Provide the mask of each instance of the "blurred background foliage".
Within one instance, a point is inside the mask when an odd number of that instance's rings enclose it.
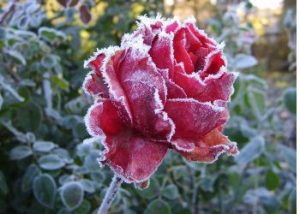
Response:
[[[112,176],[112,172],[106,167],[100,169],[96,160],[102,147],[101,140],[90,139],[83,124],[83,117],[92,102],[91,98],[83,94],[81,87],[84,77],[88,71],[83,69],[83,61],[87,58],[98,48],[119,44],[121,36],[126,32],[134,30],[136,17],[143,14],[155,16],[159,13],[167,17],[177,16],[181,19],[195,15],[200,28],[204,29],[219,42],[223,41],[227,44],[225,50],[230,70],[240,72],[230,106],[231,118],[225,131],[233,141],[237,141],[241,151],[237,157],[222,157],[214,164],[189,163],[175,154],[169,154],[158,171],[151,179],[150,187],[145,190],[134,189],[131,185],[124,184],[112,206],[111,213],[181,214],[218,213],[296,213],[296,82],[296,37],[295,0],[279,0],[275,1],[259,0],[244,1],[238,0],[151,0],[147,1],[97,0],[12,0],[0,2],[0,170],[0,213],[35,213],[84,214],[96,212]]]

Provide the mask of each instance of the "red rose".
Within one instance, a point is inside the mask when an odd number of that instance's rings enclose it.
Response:
[[[236,154],[238,150],[235,143],[231,142],[221,133],[229,115],[226,105],[233,91],[233,85],[236,75],[226,70],[226,64],[221,47],[213,40],[207,37],[202,31],[198,30],[193,21],[187,21],[182,24],[175,20],[164,20],[160,18],[153,19],[142,17],[137,30],[131,34],[127,34],[123,37],[121,47],[112,47],[98,51],[94,56],[86,62],[86,66],[92,69],[86,78],[83,87],[87,93],[95,97],[95,103],[89,110],[85,119],[88,131],[93,136],[105,136],[103,143],[106,149],[102,154],[101,163],[109,165],[114,171],[126,181],[139,183],[148,179],[155,171],[160,164],[169,149],[173,149],[190,161],[211,162],[215,161],[220,154],[225,152],[230,155]]]

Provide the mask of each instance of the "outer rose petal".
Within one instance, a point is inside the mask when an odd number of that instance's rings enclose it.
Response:
[[[105,99],[91,106],[85,118],[86,125],[88,130],[89,134],[93,136],[103,136],[103,134],[108,135],[114,135],[118,134],[126,129],[126,125],[125,124],[129,122],[128,116],[123,106],[118,102]]]
[[[85,92],[91,95],[95,95],[93,96],[99,95],[103,97],[108,98],[109,96],[108,89],[104,82],[102,81],[104,80],[93,73],[91,73],[87,75],[83,84],[83,88]]]
[[[105,140],[105,144],[106,150],[103,154],[102,160],[99,161],[103,164],[107,163],[114,171],[128,183],[135,182],[141,182],[145,181],[155,172],[157,168],[160,164],[168,150],[168,144],[164,143],[158,142],[153,141],[142,136],[135,135],[134,133],[125,133],[118,135],[108,136]]]
[[[216,128],[203,137],[200,141],[195,142],[195,147],[193,151],[191,152],[177,151],[188,160],[190,161],[209,162],[209,163],[213,162],[217,159],[219,155],[223,153],[227,153],[227,155],[234,155],[238,153],[238,149],[237,148],[236,143],[234,143],[230,142],[228,138],[222,134],[218,128]]]
[[[195,146],[195,142],[203,138],[206,134],[210,132],[217,127],[225,123],[227,119],[226,108],[214,106],[208,103],[202,103],[196,100],[192,99],[171,99],[166,102],[165,106],[165,110],[173,121],[176,127],[176,131],[172,139],[172,144],[174,144],[177,149],[185,151],[189,151],[193,150]]]
[[[174,82],[182,88],[183,88],[188,97],[191,97],[201,102],[205,102],[219,100],[228,101],[233,91],[233,84],[236,78],[236,74],[224,71],[220,72],[219,74],[214,76],[208,77],[203,81],[195,75],[189,75],[185,74],[181,71],[179,66],[176,66],[174,76]]]
[[[166,86],[165,82],[161,74],[158,72],[149,55],[141,52],[141,50],[131,48],[119,53],[111,58],[111,62],[108,63],[106,70],[112,90],[119,96],[125,97],[132,116],[133,126],[146,136],[163,140],[170,139],[173,129],[173,125],[171,122],[162,110],[161,103],[164,103],[167,95]],[[157,96],[154,94],[158,92]]]
[[[105,57],[106,57],[104,53],[100,53],[94,57],[86,62],[86,66],[90,67],[99,77],[102,77],[101,67],[102,67]]]

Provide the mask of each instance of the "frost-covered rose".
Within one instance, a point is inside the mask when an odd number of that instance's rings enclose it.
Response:
[[[135,32],[124,35],[120,47],[111,47],[97,51],[93,57],[86,61],[85,65],[93,70],[86,77],[83,87],[87,93],[94,96],[95,104],[90,107],[85,120],[88,131],[92,136],[105,137],[103,143],[105,147],[100,162],[109,165],[124,181],[139,183],[147,180],[155,171],[160,164],[169,149],[176,151],[188,160],[203,162],[214,162],[221,153],[236,154],[238,150],[235,144],[222,134],[223,127],[228,119],[228,110],[226,105],[233,91],[233,85],[236,75],[226,70],[226,61],[222,51],[222,47],[197,28],[193,20],[181,23],[176,20],[164,20],[160,18],[153,19],[142,17]]]

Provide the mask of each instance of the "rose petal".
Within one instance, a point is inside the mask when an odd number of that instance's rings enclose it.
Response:
[[[173,20],[175,21],[172,21],[165,26],[165,29],[166,33],[170,33],[174,32],[173,33],[178,29],[180,25],[178,21],[177,20]]]
[[[129,119],[127,114],[122,104],[116,101],[112,101],[107,99],[105,99],[98,102],[91,106],[85,118],[85,121],[89,134],[93,136],[103,136],[103,134],[108,135],[116,135],[126,129],[126,125],[130,125]]]
[[[177,62],[178,63],[182,63],[184,64],[185,72],[189,74],[193,72],[194,70],[194,66],[192,61],[186,49],[186,43],[185,30],[186,29],[182,28],[176,32],[174,38],[174,44],[173,42],[174,48],[174,55]]]
[[[194,143],[195,147],[193,151],[191,152],[181,151],[177,151],[188,160],[191,161],[195,161],[211,163],[215,161],[216,161],[220,154],[225,153],[227,153],[227,155],[234,155],[238,153],[238,149],[236,145],[236,143],[230,142],[228,138],[221,133],[218,128],[216,128],[203,137],[202,139]]]
[[[135,182],[139,183],[147,180],[157,169],[166,154],[169,146],[165,143],[156,142],[146,138],[143,136],[136,135],[133,133],[124,133],[124,134],[109,136],[105,139],[105,144],[106,150],[103,154],[102,160],[99,161],[103,164],[108,164],[118,176],[122,177],[124,181],[129,182],[127,183]]]
[[[127,51],[124,61],[118,71],[119,73],[119,78],[127,98],[133,118],[134,127],[140,131],[146,136],[152,136],[157,139],[161,138],[162,139],[170,138],[170,135],[173,129],[171,122],[162,110],[161,104],[165,102],[167,94],[166,84],[161,74],[156,70],[155,66],[152,62],[150,57],[146,55],[143,58],[142,53],[138,53],[133,48]]]
[[[167,79],[166,81],[168,93],[167,97],[169,98],[167,99],[178,98],[186,98],[187,96],[185,92],[181,87],[174,83],[171,79]]]
[[[196,75],[190,75],[184,74],[181,70],[179,66],[176,65],[174,75],[174,82],[182,88],[183,88],[188,97],[191,97],[201,102],[206,102],[210,101],[221,100],[228,101],[230,97],[233,92],[233,84],[236,78],[236,74],[224,71],[218,73],[218,75],[208,77],[204,82]]]
[[[161,33],[162,34],[157,35],[153,42],[150,50],[149,53],[151,57],[157,68],[162,69],[168,69],[169,71],[169,76],[171,76],[172,78],[173,72],[173,66],[174,60],[172,43],[172,39],[170,35]]]
[[[85,63],[85,67],[89,67],[90,68],[95,72],[97,76],[102,77],[102,73],[101,68],[105,59],[105,54],[100,52],[101,53],[96,54],[96,56],[95,56],[90,59]]]
[[[215,128],[225,123],[227,119],[225,116],[224,111],[226,111],[226,108],[215,106],[208,103],[202,103],[196,100],[192,99],[171,99],[166,102],[165,106],[165,110],[174,123],[176,127],[176,131],[172,139],[171,143],[175,145],[177,149],[186,151],[187,150],[192,150],[194,146],[195,141],[202,139],[204,136]]]
[[[207,48],[208,47],[215,47],[217,43],[212,39],[207,36],[204,32],[205,31],[200,31],[195,24],[194,20],[193,22],[187,21],[185,24],[194,35],[202,42],[203,46]]]
[[[107,98],[109,97],[108,89],[104,82],[102,78],[99,77],[93,73],[91,73],[86,76],[86,77],[83,84],[83,88],[86,93],[95,96],[101,96]]]
[[[200,70],[200,75],[202,79],[203,79],[209,75],[212,74],[216,74],[220,71],[221,67],[226,66],[226,63],[221,50],[217,50],[217,51],[212,52],[208,55],[206,60],[205,61],[205,66],[201,72]]]

